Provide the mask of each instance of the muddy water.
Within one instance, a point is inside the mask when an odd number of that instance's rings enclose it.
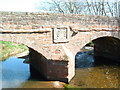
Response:
[[[87,52],[79,52],[76,56],[76,73],[75,77],[71,80],[70,85],[73,86],[83,88],[116,88],[120,87],[120,63],[116,62],[113,62],[104,58],[98,58],[97,56],[97,59],[93,57],[93,53],[91,49],[91,51],[83,50]],[[2,74],[2,84],[2,88],[63,88],[64,83],[59,82],[55,81],[45,81],[42,77],[38,79],[39,78],[32,78],[30,77],[29,64],[27,64],[23,63],[24,59],[19,59],[15,57],[11,57],[5,61],[0,63],[0,67],[2,64],[2,73],[1,72],[0,74]]]
[[[98,57],[93,57],[93,52],[91,51],[87,51],[89,52],[79,52],[76,56],[76,73],[75,77],[71,80],[70,85],[71,85],[82,88],[120,88],[120,63],[113,61],[109,59]]]

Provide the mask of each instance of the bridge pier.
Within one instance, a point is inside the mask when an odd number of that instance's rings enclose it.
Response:
[[[59,60],[53,59],[48,59],[41,54],[36,51],[32,49],[30,49],[30,55],[29,53],[30,57],[30,71],[31,75],[33,75],[37,74],[37,76],[40,75],[40,78],[42,76],[46,78],[48,80],[53,80],[57,81],[56,80],[68,83],[73,77],[74,75],[75,74],[73,69],[76,69],[72,66],[74,66],[74,62],[72,65],[73,59],[72,62],[70,61],[66,58],[66,60],[57,59]]]

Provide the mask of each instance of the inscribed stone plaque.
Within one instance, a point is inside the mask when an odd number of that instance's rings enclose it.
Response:
[[[54,42],[68,42],[68,28],[66,27],[62,27],[60,28],[54,28],[54,38],[53,36]]]

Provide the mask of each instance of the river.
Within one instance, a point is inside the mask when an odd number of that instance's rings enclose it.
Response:
[[[45,81],[45,79],[39,77],[39,80],[38,78],[34,78],[30,77],[30,75],[29,64],[27,64],[23,63],[25,59],[21,59],[16,57],[10,57],[10,58],[0,63],[1,66],[2,64],[2,88],[56,88],[60,87],[58,88],[63,88],[63,85],[64,83],[56,81]]]
[[[87,52],[81,51],[83,52],[79,52],[76,56],[76,74],[74,78],[73,78],[69,84],[70,85],[75,87],[84,88],[120,88],[120,63],[111,61],[104,58],[100,58],[96,59],[93,57],[93,52],[91,51],[85,51]],[[29,64],[26,64],[22,62],[26,59],[24,59],[13,57],[11,57],[7,59],[7,60],[0,63],[0,67],[2,64],[2,68],[0,68],[1,69],[2,69],[2,88],[63,88],[64,83],[56,81],[45,81],[42,77],[38,79],[39,78],[32,78],[30,77]]]
[[[113,61],[109,59],[101,57],[93,57],[93,53],[92,50],[90,51],[85,52],[83,51],[84,52],[79,52],[76,56],[76,73],[75,77],[71,80],[70,85],[72,85],[76,86],[80,88],[120,88],[120,63],[115,61]]]

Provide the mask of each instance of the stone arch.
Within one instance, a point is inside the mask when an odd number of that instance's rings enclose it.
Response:
[[[37,37],[34,37],[30,34],[21,34],[17,33],[17,34],[15,33],[13,34],[11,33],[6,34],[6,33],[0,35],[3,37],[4,37],[6,38],[2,38],[0,37],[1,42],[2,41],[8,41],[15,42],[17,43],[27,45],[25,46],[29,47],[30,51],[31,51],[29,55],[30,57],[30,69],[31,75],[36,74],[40,74],[46,78],[46,79],[51,80],[58,80],[66,82],[69,82],[73,76],[71,76],[71,74],[67,73],[70,71],[68,67],[68,63],[70,63],[66,60],[67,61],[60,59],[59,58],[54,60],[53,57],[51,60],[51,54],[49,50],[51,50],[51,46],[53,51],[55,51],[56,48],[62,49],[62,45],[60,48],[59,44],[57,47],[57,45],[53,45],[53,47],[51,44],[52,40],[49,44],[48,41],[47,42],[46,40],[47,44],[46,46],[44,41],[40,42],[40,40],[41,39],[41,41],[44,37],[42,38],[37,36],[41,36],[39,35],[41,34],[33,35]],[[57,57],[59,55],[58,53]],[[40,38],[39,40],[38,38]],[[28,35],[30,36],[27,36]],[[34,40],[31,40],[32,39]]]
[[[43,54],[43,52],[40,48],[39,46],[39,49],[36,45],[32,45],[27,42],[25,42],[15,39],[17,40],[9,39],[6,38],[0,41],[7,41],[14,42],[15,43],[24,45],[30,49],[28,50],[32,52],[33,51],[39,53],[39,54],[44,56],[46,54]],[[42,47],[41,46],[41,48],[42,48]]]
[[[105,58],[105,60],[109,60],[112,61],[113,60],[119,63],[120,61],[120,37],[118,35],[120,34],[116,34],[112,35],[113,34],[109,35],[103,35],[95,36],[95,38],[93,34],[92,38],[87,37],[89,38],[89,40],[84,42],[81,46],[82,47],[78,47],[81,49],[87,44],[91,41],[95,42],[94,43],[94,55],[95,60],[100,60],[97,58],[103,58],[101,59]],[[76,54],[74,54],[75,58],[75,67],[76,65],[76,56],[80,54],[78,53],[82,53],[80,52],[76,52]],[[89,53],[93,53],[93,52],[90,51]]]
[[[111,60],[115,60],[120,62],[120,37],[112,35],[106,36],[108,35],[100,35],[102,36],[98,36],[98,37],[94,39],[89,39],[91,40],[87,42],[87,43],[82,46],[83,48],[88,42],[93,41],[94,45],[94,56],[97,56],[98,58],[98,56],[111,59]]]
[[[47,69],[47,65],[48,61],[46,57],[43,55],[41,54],[43,53],[40,53],[39,49],[36,48],[31,46],[32,45],[28,45],[28,43],[19,41],[20,40],[16,40],[5,38],[4,38],[0,41],[8,41],[13,42],[18,44],[22,44],[28,47],[30,52],[29,53],[29,61],[30,59],[29,63],[30,61],[29,65],[30,63],[30,68],[31,76],[36,76],[37,74],[37,76],[41,74],[42,75],[45,77],[46,77]]]
[[[118,32],[112,32],[114,33],[108,32],[96,32],[92,33],[92,32],[87,35],[89,36],[85,36],[86,41],[85,39],[84,41],[81,45],[80,44],[81,48],[85,46],[85,45],[91,41],[95,40],[102,37],[111,37],[115,38],[120,39],[120,33]]]
[[[14,34],[10,33],[6,34],[7,33],[3,34],[5,33],[1,34],[0,39],[0,41],[7,41],[14,42],[20,44],[22,44],[35,51],[36,51],[41,54],[45,56],[46,57],[47,56],[43,50],[44,46],[43,48],[42,42],[40,45],[37,41],[38,40],[33,41],[35,40],[31,40],[37,37],[33,37],[32,39],[32,35],[28,33],[29,34],[18,34],[14,33],[16,34],[12,33]],[[28,38],[28,36],[29,36],[29,37]],[[31,36],[31,37],[30,38],[30,36]]]
[[[120,61],[120,39],[119,38],[110,36],[105,36],[107,37],[101,37],[94,40],[93,39],[94,45],[94,55],[97,56],[108,58],[112,60]]]
[[[87,44],[91,41],[101,37],[114,37],[120,39],[120,33],[118,32],[111,32],[101,31],[99,32],[95,31],[91,32],[93,31],[89,32],[79,32],[74,36],[71,38],[69,43],[65,45],[66,47],[67,48],[68,48],[72,55],[70,57],[71,59],[75,59],[74,58],[77,53],[78,52]]]

